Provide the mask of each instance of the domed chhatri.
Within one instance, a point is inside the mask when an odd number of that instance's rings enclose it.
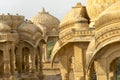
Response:
[[[83,7],[81,3],[77,3],[75,7],[71,7],[73,8],[65,15],[60,24],[60,28],[59,26],[60,30],[61,30],[68,27],[65,26],[68,26],[72,24],[80,22],[78,23],[83,22],[84,22],[88,23],[86,9],[85,11],[86,8],[84,6]]]
[[[98,27],[103,25],[106,26],[104,25],[109,25],[110,23],[119,22],[120,20],[120,8],[119,4],[120,6],[120,1],[116,2],[116,3],[112,5],[100,14],[97,20],[96,21],[96,27]]]
[[[10,32],[11,30],[11,29],[4,21],[0,21],[0,32]]]
[[[26,21],[22,24],[21,25],[18,29],[19,35],[20,35],[22,40],[25,40],[32,44],[35,44],[33,45],[37,44],[37,40],[38,42],[40,37],[41,39],[43,37],[42,34],[43,34],[40,28],[34,24],[28,21],[29,22]]]
[[[98,18],[99,14],[101,14],[103,11],[114,3],[120,0],[87,0],[87,11],[89,16],[91,20],[92,21],[96,20]]]
[[[37,28],[39,27],[29,21],[28,22],[24,22],[18,29],[20,31],[28,32],[32,34],[36,33],[34,32],[38,32],[42,33],[41,29],[39,28]]]
[[[32,18],[31,19],[32,22],[37,25],[41,24],[47,27],[47,28],[49,31],[52,27],[52,29],[58,27],[58,26],[60,22],[58,19],[47,12],[46,12],[44,8],[40,11],[42,12],[40,12],[35,16]]]

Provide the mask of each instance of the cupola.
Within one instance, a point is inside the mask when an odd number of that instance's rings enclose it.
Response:
[[[58,31],[58,27],[60,22],[57,18],[50,14],[49,15],[49,11],[48,13],[44,8],[39,12],[37,12],[39,13],[32,18],[31,19],[31,20],[34,24],[39,25],[39,24],[42,25],[46,26],[47,33],[49,34],[55,29],[57,31]]]

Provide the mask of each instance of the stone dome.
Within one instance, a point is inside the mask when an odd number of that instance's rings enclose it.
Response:
[[[82,22],[87,23],[88,23],[87,17],[86,8],[85,7],[80,4],[82,3],[76,3],[78,4],[74,7],[72,7],[72,8],[64,17],[60,24],[60,28],[59,26],[60,30],[66,28],[66,26],[76,23],[84,23]]]
[[[100,26],[104,26],[112,23],[119,22],[120,22],[120,8],[119,4],[120,6],[120,1],[117,2],[113,4],[99,15],[98,19],[96,21],[96,25],[94,26],[98,28]]]
[[[58,19],[47,12],[46,12],[44,8],[40,11],[42,12],[40,12],[35,16],[32,18],[31,19],[32,22],[37,25],[41,24],[47,27],[47,30],[52,30],[54,28],[58,28],[58,26],[60,22]]]
[[[0,24],[0,32],[10,32],[11,30],[11,28],[3,21],[1,21]]]
[[[38,32],[42,33],[42,31],[39,27],[32,23],[33,22],[27,21],[29,22],[25,22],[17,29],[20,31],[29,32],[27,33],[35,34],[33,33]]]
[[[43,34],[41,29],[30,21],[26,21],[22,24],[21,25],[18,29],[18,34],[19,32],[20,38],[21,40],[26,41],[31,44],[33,45],[37,45],[37,42],[38,44],[40,40],[43,39]]]
[[[110,6],[116,2],[120,0],[87,0],[87,12],[91,20],[92,21],[96,20],[101,13]]]

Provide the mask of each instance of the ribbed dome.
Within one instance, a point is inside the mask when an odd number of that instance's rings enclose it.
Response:
[[[120,1],[117,2],[113,4],[102,13],[101,14],[96,21],[96,27],[98,27],[104,25],[104,26],[111,23],[116,22],[120,22],[120,8],[119,4],[120,6]]]
[[[21,40],[29,42],[30,44],[37,45],[37,44],[41,38],[42,39],[43,39],[42,30],[37,26],[30,21],[26,21],[22,24],[21,25],[18,29],[18,30],[20,37]]]
[[[3,21],[1,21],[0,24],[0,32],[10,32],[11,30],[11,28]]]
[[[34,24],[30,22],[24,22],[19,28],[18,30],[21,31],[27,32],[33,34],[35,34],[33,33],[40,31],[38,32],[42,33],[42,31],[39,27]]]
[[[31,19],[32,22],[37,25],[41,24],[47,27],[48,30],[55,28],[57,28],[60,22],[58,19],[47,12],[46,12],[44,8],[43,8],[41,12],[40,12],[35,16],[32,18]]]
[[[87,10],[88,14],[92,21],[96,20],[98,18],[99,14],[100,14],[107,8],[116,2],[120,0],[87,0]]]
[[[81,3],[77,3],[77,5],[70,10],[64,17],[60,24],[60,29],[70,24],[78,23],[79,22],[83,22],[88,23],[88,20],[86,19],[87,17],[86,8],[81,5]]]

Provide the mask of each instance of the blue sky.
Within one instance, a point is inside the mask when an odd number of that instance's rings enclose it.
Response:
[[[78,2],[81,2],[84,6],[85,4],[85,0],[1,0],[0,3],[0,14],[4,13],[4,14],[8,13],[12,14],[16,14],[17,13],[23,15],[28,19],[29,19],[38,13],[42,8],[43,7],[51,14],[55,16],[60,19],[64,18],[63,17],[71,8],[73,6]]]

